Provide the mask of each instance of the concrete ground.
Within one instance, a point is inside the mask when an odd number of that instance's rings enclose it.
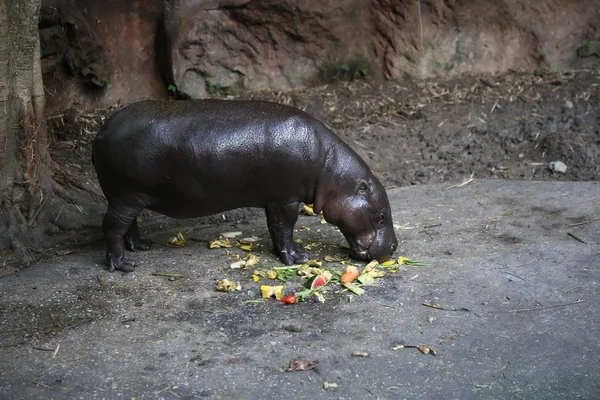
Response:
[[[249,277],[251,271],[230,270],[232,259],[225,249],[209,249],[205,242],[222,232],[237,230],[260,237],[265,245],[260,264],[278,262],[269,252],[271,247],[263,214],[254,211],[216,225],[190,221],[146,235],[161,244],[180,230],[189,241],[183,248],[156,245],[152,251],[133,255],[141,264],[132,274],[108,273],[103,265],[103,244],[21,270],[18,274],[0,279],[0,399],[139,399],[405,399],[600,399],[600,183],[589,182],[474,181],[466,186],[444,190],[451,184],[407,187],[389,191],[400,247],[396,253],[431,265],[399,267],[397,273],[389,272],[358,297],[331,285],[325,287],[323,304],[314,297],[290,306],[261,298],[259,286],[267,281],[255,282]],[[341,234],[315,217],[301,216],[297,237],[313,244],[315,256],[344,256]],[[226,276],[241,283],[241,291],[228,293],[214,291],[216,281]],[[287,372],[283,369],[295,358],[319,362],[313,370]],[[298,278],[285,282],[287,294],[297,290]],[[412,346],[433,348],[437,355],[425,355]],[[180,273],[180,278],[157,276],[152,272]],[[324,264],[342,270],[337,261]]]

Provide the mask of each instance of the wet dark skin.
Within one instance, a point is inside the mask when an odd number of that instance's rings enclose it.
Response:
[[[320,122],[301,110],[271,102],[253,101],[199,100],[166,102],[150,101],[135,103],[114,114],[105,124],[94,141],[93,160],[100,184],[109,204],[103,223],[103,229],[107,247],[106,258],[109,270],[134,271],[135,261],[124,258],[125,249],[132,251],[151,249],[151,242],[140,238],[136,216],[145,208],[175,218],[187,218],[205,216],[243,207],[257,207],[266,209],[267,223],[274,249],[283,263],[290,265],[305,262],[310,256],[292,237],[300,203],[314,203],[315,212],[323,211],[325,219],[339,228],[349,242],[351,256],[359,260],[387,260],[397,248],[397,241],[393,227],[389,202],[384,188],[365,163],[353,150]]]

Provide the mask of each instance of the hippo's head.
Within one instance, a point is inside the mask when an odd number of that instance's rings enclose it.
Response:
[[[393,226],[390,206],[386,191],[375,176],[371,174],[364,178],[358,178],[337,187],[336,191],[330,192],[323,204],[315,203],[315,212],[322,208],[325,219],[338,227],[348,241],[351,250],[350,255],[354,258],[360,260],[377,260],[381,262],[390,258],[397,248],[398,243]]]

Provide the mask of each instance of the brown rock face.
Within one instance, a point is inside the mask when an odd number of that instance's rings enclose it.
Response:
[[[40,36],[42,61],[44,66],[45,80],[51,79],[62,73],[66,73],[80,81],[99,87],[105,86],[101,79],[106,76],[106,67],[101,45],[94,31],[73,0],[49,0],[44,2],[41,12],[39,27]]]
[[[181,91],[193,97],[205,97],[209,92],[225,88],[262,88],[289,89],[301,86],[308,86],[324,82],[339,74],[348,75],[372,73],[379,70],[372,65],[376,61],[370,39],[371,28],[367,23],[370,11],[370,3],[366,1],[348,0],[325,2],[318,0],[262,0],[258,1],[242,0],[203,1],[183,0],[166,0],[164,15],[164,35],[159,45],[164,46],[167,63],[163,63],[162,70],[167,79]]]
[[[233,91],[256,89],[286,90],[317,85],[333,80],[370,79],[397,79],[405,75],[418,78],[461,73],[501,73],[510,70],[532,71],[541,68],[594,68],[600,63],[600,8],[597,0],[336,0],[103,0],[44,0],[40,26],[45,84],[55,95],[50,100],[50,110],[74,103],[104,105],[167,96],[175,86],[181,96],[203,98],[225,89]]]

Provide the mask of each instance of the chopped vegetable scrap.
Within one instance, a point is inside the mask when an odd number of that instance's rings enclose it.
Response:
[[[352,283],[358,276],[358,268],[355,266],[350,265],[346,267],[344,274],[340,277],[340,283],[343,285]]]
[[[423,266],[428,266],[432,264],[423,263],[418,261],[412,260],[406,257],[401,256],[399,257],[398,258],[397,263],[401,265]]]
[[[296,270],[301,267],[299,266],[301,265],[297,265],[293,266],[289,266],[275,267],[271,268],[277,273],[277,279],[284,282],[288,279],[296,275]]]
[[[362,295],[365,291],[352,283],[359,275],[358,271],[358,267],[350,265],[346,267],[345,272],[341,275],[340,279],[340,283],[347,289],[357,295]]]
[[[229,248],[234,247],[235,243],[231,241],[228,237],[221,235],[216,239],[214,240],[209,243],[209,247],[210,249],[221,248]]]
[[[166,242],[170,245],[179,246],[184,246],[186,242],[181,232],[178,232],[176,236],[169,238],[168,242]]]
[[[257,256],[250,253],[243,258],[241,258],[238,256],[235,257],[239,260],[231,264],[230,263],[230,268],[234,269],[245,268],[251,267],[256,265],[258,262],[260,258]]]
[[[253,277],[256,276],[257,278],[261,277],[269,279],[277,279],[278,275],[276,271],[270,270],[255,270],[253,273]]]
[[[310,216],[314,216],[318,215],[314,212],[313,208],[313,204],[309,204],[311,205],[303,205],[302,209],[306,215]]]
[[[217,281],[216,289],[217,291],[228,292],[232,291],[241,290],[241,286],[239,283],[235,283],[226,278],[225,279]]]
[[[221,233],[221,236],[231,239],[235,238],[235,237],[243,235],[242,234],[242,232],[238,231],[234,231],[236,232],[225,232]]]
[[[210,242],[209,243],[209,248],[213,249],[220,248],[230,248],[234,246],[239,243],[240,245],[240,249],[246,251],[252,251],[255,247],[259,247],[262,245],[257,241],[260,241],[260,238],[254,236],[242,238],[236,241],[231,239],[233,239],[238,236],[242,236],[242,232],[226,232],[220,234],[218,238]],[[239,266],[235,266],[231,268],[239,268]]]
[[[249,244],[251,245],[261,240],[259,239],[261,238],[254,236],[250,236],[252,237],[248,237],[240,239],[239,238],[239,243],[244,244]]]
[[[336,383],[323,382],[323,387],[325,390],[334,389],[338,387],[338,384]]]
[[[285,370],[286,372],[301,371],[306,371],[310,370],[315,369],[318,363],[318,361],[317,360],[313,361],[309,361],[304,359],[297,359],[295,360],[291,360],[288,366]]]
[[[396,272],[396,266],[403,265],[430,265],[399,256],[397,260],[386,261],[380,264],[375,260],[368,263],[360,273],[357,265],[347,265],[343,272],[333,268],[323,267],[323,262],[316,260],[309,260],[301,265],[281,266],[274,264],[260,266],[252,272],[251,276],[255,283],[262,278],[276,280],[284,282],[297,276],[306,279],[303,284],[305,289],[289,295],[283,296],[284,285],[274,286],[264,285],[260,286],[262,297],[267,298],[274,297],[284,304],[292,304],[305,301],[310,296],[315,296],[319,302],[326,302],[322,290],[329,282],[338,283],[353,294],[361,295],[365,292],[362,286],[374,285],[376,278],[384,277],[387,272],[383,270],[388,267],[388,271]],[[250,251],[255,246],[260,246],[258,237],[246,237],[235,241],[230,239],[241,236],[242,232],[225,232],[209,244],[209,248],[232,247],[239,243],[242,250]],[[255,266],[259,263],[260,258],[248,252],[244,257],[232,253],[235,262],[231,263],[230,268],[239,269]],[[219,282],[217,290],[225,291],[240,290],[239,284],[224,280]],[[331,256],[325,256],[324,261],[329,262],[339,262],[345,265],[347,261]]]
[[[384,276],[385,272],[381,270],[378,270],[377,267],[379,266],[378,262],[375,260],[367,264],[363,270],[362,275],[367,275],[371,277],[372,278],[379,278]],[[384,265],[386,262],[381,264],[381,266],[385,266]],[[389,263],[388,266],[390,265]]]
[[[361,273],[363,274],[359,275],[357,279],[361,284],[366,285],[372,285],[374,282],[374,278],[370,275],[366,273]]]
[[[273,286],[263,285],[259,288],[261,289],[262,297],[265,298],[269,298],[273,296],[278,300],[280,300],[281,299],[284,286]]]

